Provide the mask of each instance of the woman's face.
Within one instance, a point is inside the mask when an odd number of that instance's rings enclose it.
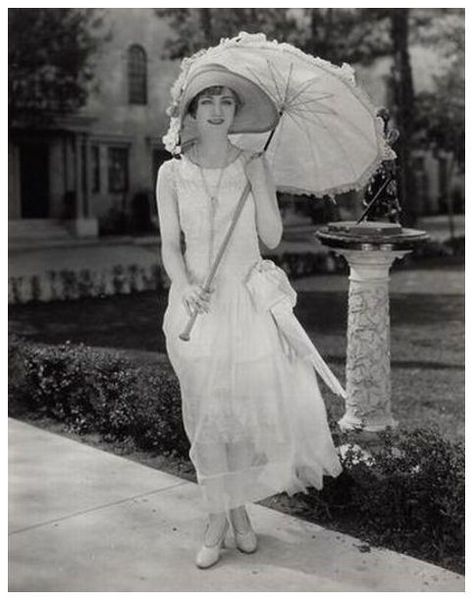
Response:
[[[236,109],[236,101],[233,93],[229,88],[223,87],[220,94],[206,94],[205,92],[197,98],[197,103],[195,117],[198,130],[202,133],[211,132],[220,132],[227,134],[233,122]]]

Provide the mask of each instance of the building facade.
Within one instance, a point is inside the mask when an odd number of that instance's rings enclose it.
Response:
[[[11,230],[21,232],[24,225],[35,228],[39,219],[68,225],[70,230],[78,236],[96,235],[100,230],[120,233],[124,222],[145,228],[155,213],[153,197],[157,168],[168,155],[164,150],[161,138],[167,127],[166,107],[169,103],[169,90],[179,70],[179,62],[162,59],[164,43],[170,34],[167,24],[155,16],[154,9],[104,9],[104,29],[110,32],[108,41],[103,42],[95,59],[95,82],[91,89],[86,106],[78,114],[55,123],[54,127],[42,130],[16,129],[11,132],[9,143],[9,215]]]

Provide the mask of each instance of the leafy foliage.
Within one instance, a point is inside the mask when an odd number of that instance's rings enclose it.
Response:
[[[28,345],[13,337],[9,346],[9,390],[10,404],[9,411],[12,416],[31,414],[50,417],[66,424],[70,430],[79,433],[96,432],[102,434],[106,440],[130,440],[137,449],[187,456],[188,442],[183,429],[178,382],[171,371],[150,366],[137,367],[116,354],[67,343],[60,346]]]
[[[176,34],[166,45],[166,58],[182,58],[210,45],[216,45],[222,37],[233,37],[243,30],[249,33],[264,32],[270,37],[286,41],[297,24],[288,9],[260,8],[217,9],[205,8],[175,8],[171,9],[156,9],[157,16],[166,19]]]
[[[381,436],[381,443],[371,451],[371,460],[366,460],[358,446],[346,435],[340,440],[347,448],[342,461],[344,469],[343,475],[335,480],[328,480],[322,492],[314,491],[302,498],[312,518],[322,522],[341,523],[356,516],[354,534],[369,540],[374,545],[385,546],[439,563],[448,568],[458,568],[464,557],[465,481],[464,447],[460,444],[448,442],[436,428],[424,428],[407,432],[402,430],[395,432],[389,430]]]
[[[444,9],[431,17],[427,23],[423,21],[419,26],[418,37],[419,43],[436,49],[439,55],[440,73],[434,77],[433,90],[423,92],[417,95],[416,127],[418,145],[453,153],[455,159],[460,168],[464,169],[465,153],[465,27],[464,9]]]
[[[53,115],[73,113],[85,104],[88,88],[93,78],[93,67],[91,59],[98,46],[100,39],[97,34],[101,24],[100,13],[93,9],[53,8],[10,8],[8,13],[9,103],[9,117],[11,123],[25,120],[36,123],[50,120]]]
[[[269,38],[294,44],[305,51],[336,63],[347,62],[371,62],[375,57],[390,52],[390,37],[384,10],[334,9],[312,8],[298,9],[276,8],[200,9],[179,8],[175,9],[156,9],[157,16],[165,18],[177,35],[167,43],[166,56],[170,58],[180,58],[191,54],[204,47],[217,44],[222,37],[232,37],[243,31],[250,33],[264,32]]]

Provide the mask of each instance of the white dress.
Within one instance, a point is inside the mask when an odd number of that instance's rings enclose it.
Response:
[[[308,487],[322,488],[323,475],[339,476],[341,467],[328,426],[326,413],[313,366],[298,357],[288,349],[269,310],[257,306],[254,293],[255,279],[249,286],[249,280],[262,261],[256,227],[254,198],[250,193],[235,229],[214,281],[209,313],[199,314],[188,342],[178,339],[189,318],[179,292],[172,284],[163,324],[169,358],[180,382],[184,428],[191,444],[190,454],[202,493],[205,512],[220,512],[285,491],[291,495]],[[185,237],[185,261],[189,276],[196,282],[203,283],[212,260],[228,227],[246,180],[241,156],[225,168],[221,181],[218,205],[213,210],[198,166],[184,157],[170,160],[161,167],[158,178],[158,191],[165,186],[175,195],[181,228]],[[215,189],[221,169],[204,169],[208,189]]]

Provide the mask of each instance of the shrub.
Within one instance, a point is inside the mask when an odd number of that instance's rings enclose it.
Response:
[[[116,353],[67,344],[56,346],[26,344],[17,338],[11,338],[9,345],[9,415],[20,416],[26,413],[53,418],[66,424],[68,428],[79,433],[94,432],[102,434],[109,441],[132,440],[136,448],[161,453],[169,453],[183,457],[188,455],[188,443],[182,424],[181,404],[178,383],[173,373],[168,369],[158,369],[157,365],[136,366]]]
[[[368,539],[374,544],[384,546],[441,563],[448,568],[452,560],[457,565],[464,557],[464,495],[465,477],[464,450],[461,444],[455,444],[443,438],[436,428],[410,430],[388,431],[381,435],[381,443],[371,451],[371,460],[363,459],[362,452],[350,438],[344,435],[347,450],[342,457],[343,474],[336,479],[328,479],[323,490],[311,492],[302,498],[313,518],[324,521],[349,519],[356,523],[357,530],[354,534]]]

